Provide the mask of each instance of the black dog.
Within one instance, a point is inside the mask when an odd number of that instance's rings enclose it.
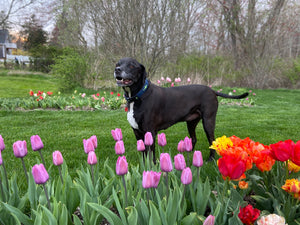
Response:
[[[147,74],[144,66],[132,58],[122,58],[116,65],[114,75],[118,86],[121,86],[124,90],[128,107],[127,118],[135,134],[137,140],[143,139],[146,132],[151,132],[155,142],[155,138],[158,131],[165,129],[178,122],[186,121],[189,134],[192,139],[193,149],[197,140],[195,130],[198,123],[202,119],[203,126],[210,146],[215,139],[214,135],[215,123],[218,106],[217,96],[228,98],[237,99],[245,98],[249,93],[236,96],[228,95],[216,92],[207,86],[199,85],[190,85],[167,88],[160,87],[153,84],[147,79]],[[155,163],[155,143],[150,147],[153,154],[153,160]],[[213,159],[215,151],[211,149],[209,160]]]

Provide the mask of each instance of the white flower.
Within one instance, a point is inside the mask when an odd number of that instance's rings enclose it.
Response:
[[[286,224],[285,223],[285,219],[282,217],[278,215],[274,214],[269,214],[271,215],[264,216],[260,218],[257,222],[257,225],[288,225]]]

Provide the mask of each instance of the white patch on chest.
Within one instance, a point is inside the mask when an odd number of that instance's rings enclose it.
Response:
[[[129,108],[127,114],[127,119],[132,128],[137,129],[138,129],[138,125],[134,117],[134,109],[133,111],[134,106],[134,102],[132,102],[129,104]]]
[[[127,119],[132,128],[137,129],[138,129],[138,125],[134,117],[134,102],[132,102],[129,104],[129,108],[127,114]],[[131,97],[131,93],[129,88],[127,88],[126,91],[128,92],[128,96]]]

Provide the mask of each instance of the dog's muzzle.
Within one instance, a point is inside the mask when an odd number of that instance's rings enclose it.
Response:
[[[133,84],[133,80],[129,78],[128,79],[128,74],[123,71],[122,71],[118,68],[116,68],[115,71],[114,76],[116,80],[117,85],[123,87],[131,86]]]

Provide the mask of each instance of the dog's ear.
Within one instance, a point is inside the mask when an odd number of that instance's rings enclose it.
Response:
[[[143,65],[139,63],[140,64],[141,72],[143,79],[144,81],[146,79],[148,75],[144,66],[145,65]]]

